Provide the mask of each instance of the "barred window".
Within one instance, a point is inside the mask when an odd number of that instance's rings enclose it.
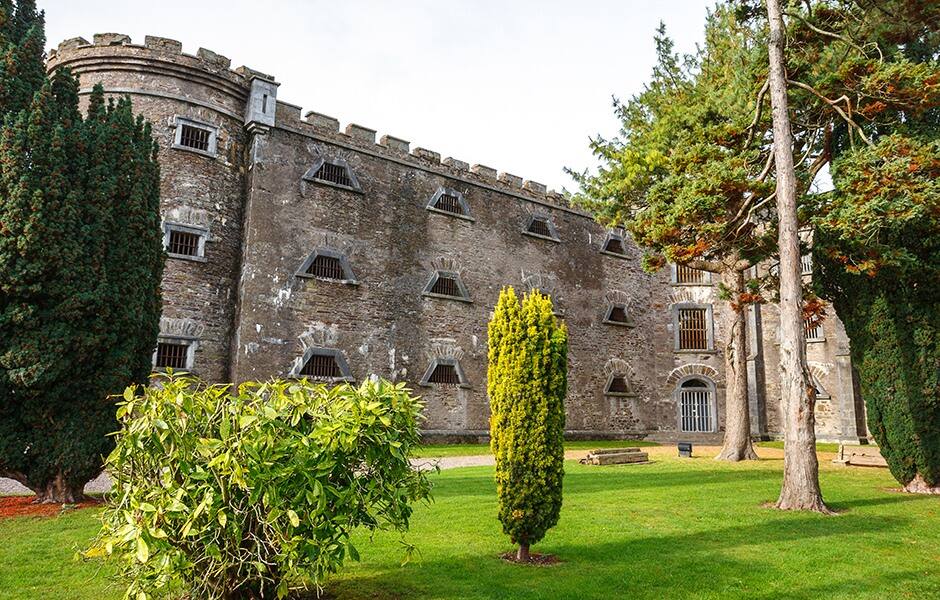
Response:
[[[418,385],[425,386],[425,387],[435,385],[444,386],[467,387],[467,380],[459,363],[456,359],[450,358],[437,358],[432,361]]]
[[[164,248],[170,257],[204,261],[205,247],[208,231],[204,228],[174,223],[164,223]]]
[[[186,147],[208,152],[211,132],[206,129],[186,124],[182,124],[179,144]]]
[[[304,355],[295,361],[290,373],[291,377],[307,378],[315,380],[332,382],[353,380],[348,364],[342,352],[333,348],[314,347],[305,349]]]
[[[469,302],[470,298],[468,293],[458,273],[446,271],[436,271],[432,276],[424,290],[424,294],[436,297],[449,298]]]
[[[437,279],[431,289],[432,293],[448,296],[461,297],[460,291],[455,278],[441,275]]]
[[[694,308],[678,308],[677,313],[677,350],[710,350],[710,311],[706,308],[696,307]]]
[[[437,364],[428,379],[429,383],[433,383],[449,385],[457,385],[461,382],[454,365]]]
[[[826,339],[822,322],[815,319],[804,319],[804,329],[806,341],[811,342],[823,341]]]
[[[445,193],[440,196],[434,207],[440,210],[456,214],[464,214],[458,197],[455,195]]]
[[[358,180],[352,169],[345,160],[338,158],[326,158],[320,157],[305,173],[302,180],[343,188],[350,191],[361,192],[362,190]]]
[[[426,206],[429,211],[442,213],[468,220],[473,220],[470,214],[469,206],[463,194],[457,190],[451,188],[439,187],[429,200]]]
[[[154,368],[161,369],[171,368],[175,370],[181,370],[190,368],[189,364],[190,348],[190,343],[186,341],[171,341],[167,340],[158,342],[156,351],[154,355]]]
[[[556,229],[552,220],[549,216],[537,214],[532,214],[529,218],[525,228],[523,229],[523,233],[531,236],[554,241],[560,241]]]
[[[340,165],[332,164],[324,162],[314,176],[317,180],[331,183],[347,187],[352,187],[352,182],[348,174],[347,167]]]
[[[336,257],[322,255],[318,255],[313,261],[306,272],[311,275],[324,278],[340,280],[344,278],[344,273],[340,259]]]
[[[531,223],[528,229],[530,233],[535,233],[535,234],[547,237],[551,237],[551,232],[548,226],[547,220],[540,218],[534,218]]]
[[[334,379],[342,377],[342,373],[333,355],[312,355],[304,365],[300,372],[301,375],[307,377],[315,379]]]
[[[175,117],[176,127],[174,142],[174,148],[183,149],[214,156],[217,150],[218,127],[181,116]]]
[[[176,230],[169,231],[169,241],[167,247],[167,253],[188,256],[199,256],[200,235],[196,233]]]
[[[317,248],[304,261],[296,273],[296,277],[307,278],[315,278],[323,280],[335,281],[347,284],[358,285],[346,255],[336,250],[325,248]]]
[[[709,283],[709,274],[708,272],[696,269],[680,264],[675,264],[675,283],[680,284],[705,284]]]
[[[812,275],[813,271],[813,262],[811,254],[801,255],[801,275]]]

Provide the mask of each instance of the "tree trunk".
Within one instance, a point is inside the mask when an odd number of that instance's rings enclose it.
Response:
[[[940,495],[940,486],[932,486],[928,484],[920,473],[918,473],[913,480],[904,486],[903,490],[908,493],[937,495]]]
[[[529,544],[525,543],[520,543],[517,552],[516,560],[519,562],[529,562],[530,558],[530,548]]]
[[[732,292],[732,299],[725,303],[727,307],[729,328],[725,343],[726,388],[725,415],[725,433],[722,450],[715,459],[735,462],[745,460],[757,460],[758,457],[752,445],[747,383],[747,359],[745,307],[739,303],[740,296],[744,291],[744,272],[729,269],[721,274],[722,283]]]
[[[36,494],[36,498],[33,503],[52,504],[71,504],[80,502],[86,499],[83,492],[84,488],[84,484],[80,484],[67,480],[65,476],[60,472],[54,478],[42,485],[35,487],[29,486]]]
[[[781,340],[780,344],[781,398],[784,414],[784,434],[785,448],[783,485],[776,507],[785,510],[807,510],[829,513],[821,494],[818,476],[818,462],[815,446],[814,412],[815,394],[806,365],[804,324],[802,310],[802,286],[798,229],[796,176],[793,163],[792,138],[788,109],[784,48],[785,36],[780,0],[766,0],[770,28],[769,51],[769,87],[771,97],[776,178],[776,197],[779,228],[780,326]]]

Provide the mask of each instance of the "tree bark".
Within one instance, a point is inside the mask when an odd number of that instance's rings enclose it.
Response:
[[[730,461],[754,460],[758,459],[751,440],[751,430],[747,383],[747,364],[746,321],[744,307],[738,300],[744,291],[744,273],[736,270],[727,270],[721,273],[722,283],[732,292],[732,299],[726,303],[729,328],[725,341],[726,390],[725,413],[725,432],[723,446],[716,459]]]
[[[920,473],[918,473],[913,480],[904,486],[903,490],[908,493],[936,495],[940,495],[940,486],[932,486],[928,484]]]
[[[525,543],[520,543],[517,552],[516,560],[519,562],[529,562],[530,558],[530,548],[529,544]]]
[[[785,33],[780,0],[766,0],[770,28],[769,51],[769,85],[771,95],[777,198],[780,291],[780,387],[784,421],[785,456],[782,488],[776,507],[785,510],[805,510],[830,513],[823,500],[818,480],[818,462],[815,446],[815,422],[814,415],[815,393],[806,365],[804,324],[802,310],[802,285],[798,231],[796,175],[793,161],[791,128],[788,111],[787,80],[785,69]]]
[[[52,504],[71,504],[80,502],[86,499],[84,492],[84,484],[78,484],[68,480],[61,471],[51,480],[40,486],[35,487],[29,486],[36,494],[36,498],[33,503]]]

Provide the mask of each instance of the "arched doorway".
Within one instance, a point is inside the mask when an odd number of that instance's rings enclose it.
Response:
[[[715,385],[710,379],[696,375],[680,381],[677,387],[677,402],[679,409],[679,427],[681,432],[697,433],[702,432],[714,432],[717,428],[717,423],[715,403]]]

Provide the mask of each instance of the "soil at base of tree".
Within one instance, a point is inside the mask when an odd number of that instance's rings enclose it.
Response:
[[[516,559],[517,554],[516,551],[511,551],[500,555],[499,558],[507,562],[518,564],[526,564],[538,566],[550,566],[558,564],[562,562],[560,559],[553,555],[535,553],[531,553],[528,561],[520,561]]]
[[[100,500],[89,498],[79,504],[34,504],[35,496],[6,496],[0,498],[0,519],[31,516],[36,517],[51,517],[56,516],[67,510],[92,507],[100,505]]]

